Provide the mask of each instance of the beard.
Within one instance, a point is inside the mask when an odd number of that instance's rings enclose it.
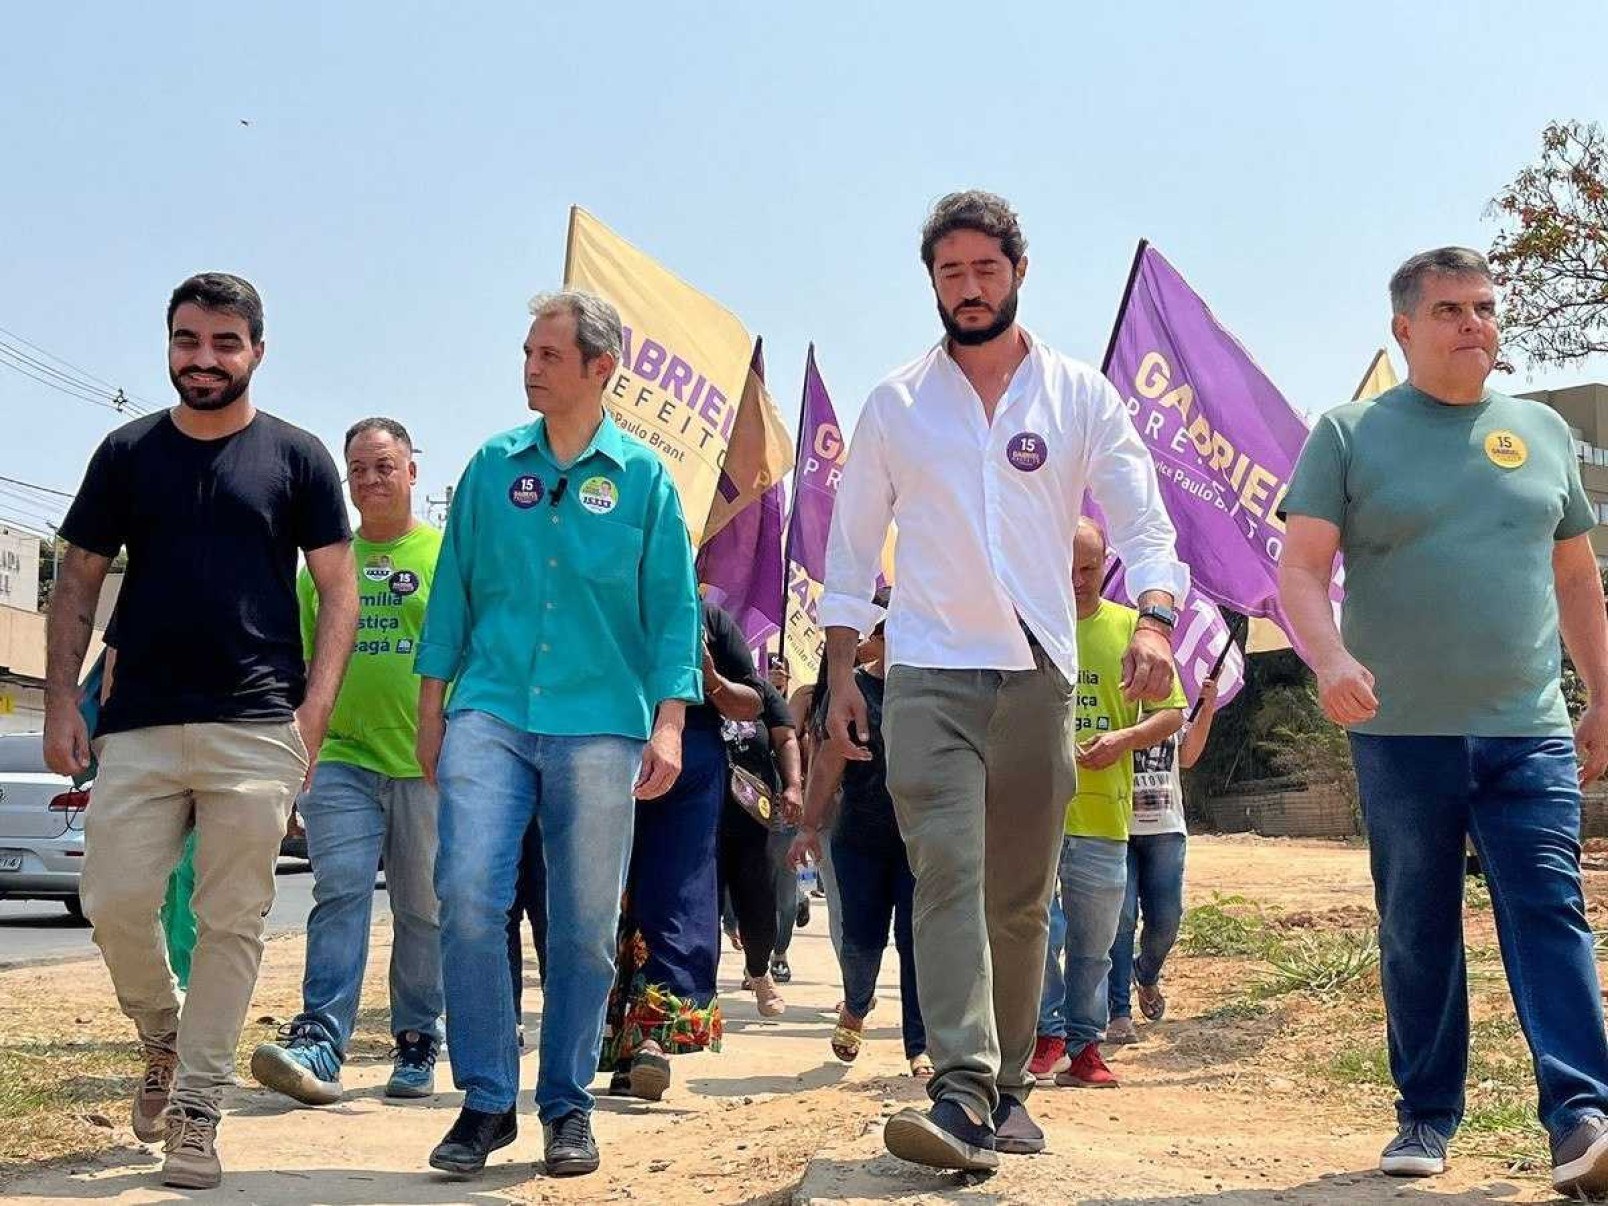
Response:
[[[195,410],[208,412],[224,409],[244,395],[249,386],[251,376],[249,372],[238,378],[217,374],[223,377],[223,384],[198,386],[189,382],[189,373],[175,375],[170,373],[170,379],[183,405]]]
[[[938,310],[944,327],[949,337],[956,343],[963,346],[975,346],[987,343],[997,338],[1010,328],[1015,322],[1018,307],[1019,285],[1014,285],[997,310],[993,310],[993,320],[987,326],[979,328],[962,327],[954,316],[939,303]],[[980,302],[963,303],[963,308],[987,305]]]

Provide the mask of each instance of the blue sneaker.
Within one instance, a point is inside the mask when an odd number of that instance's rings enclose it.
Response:
[[[308,1105],[332,1104],[344,1095],[340,1078],[341,1060],[321,1025],[315,1022],[297,1020],[279,1029],[280,1043],[264,1043],[254,1051],[250,1065],[252,1076],[264,1086]]]
[[[392,1074],[385,1088],[385,1096],[389,1098],[424,1098],[434,1094],[434,1069],[440,1045],[435,1037],[414,1031],[398,1033],[392,1054],[394,1062]]]
[[[1438,1175],[1445,1172],[1448,1140],[1432,1126],[1423,1122],[1407,1122],[1401,1126],[1396,1136],[1383,1150],[1379,1164],[1380,1171],[1391,1176],[1423,1177]]]

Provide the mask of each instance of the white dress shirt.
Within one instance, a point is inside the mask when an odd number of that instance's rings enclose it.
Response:
[[[1074,537],[1087,489],[1105,512],[1110,544],[1123,561],[1132,595],[1156,588],[1183,602],[1189,571],[1176,560],[1175,533],[1160,497],[1154,466],[1116,390],[1093,368],[1059,354],[1028,334],[1029,349],[989,422],[977,393],[941,342],[920,360],[898,370],[872,390],[858,421],[837,492],[827,551],[827,579],[818,614],[821,624],[870,632],[882,614],[871,602],[889,523],[897,523],[892,604],[886,631],[889,663],[932,668],[1023,670],[1035,666],[1023,621],[1070,683],[1076,681],[1076,612],[1071,581]]]

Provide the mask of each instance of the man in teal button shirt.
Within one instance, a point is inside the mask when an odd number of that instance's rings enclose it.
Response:
[[[524,351],[527,403],[541,418],[489,440],[470,461],[454,496],[415,666],[421,678],[418,754],[425,775],[440,784],[440,841],[435,881],[440,899],[448,1041],[455,1085],[465,1093],[463,1112],[429,1160],[434,1167],[462,1174],[480,1172],[489,1153],[514,1141],[519,1068],[505,933],[526,827],[539,816],[548,876],[549,946],[536,1100],[550,1175],[589,1173],[599,1165],[589,1119],[606,1001],[612,980],[619,906],[632,845],[634,800],[662,796],[679,775],[684,706],[702,699],[699,607],[689,537],[674,484],[657,455],[614,425],[601,400],[621,354],[621,320],[611,304],[585,292],[567,291],[535,298]],[[442,718],[449,683],[452,691],[450,717]]]

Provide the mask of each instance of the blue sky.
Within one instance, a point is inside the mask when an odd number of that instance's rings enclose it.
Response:
[[[560,279],[567,206],[578,203],[734,310],[765,340],[773,393],[795,413],[806,345],[812,338],[841,415],[850,422],[871,384],[936,338],[937,322],[917,254],[917,230],[931,200],[955,187],[989,186],[1018,206],[1031,246],[1021,317],[1048,342],[1091,360],[1101,355],[1136,238],[1151,237],[1301,409],[1342,401],[1388,334],[1384,281],[1407,253],[1446,242],[1490,245],[1486,200],[1538,151],[1538,131],[1550,118],[1605,116],[1608,9],[1598,0],[1529,3],[961,4],[899,1],[872,5],[621,3],[611,5],[339,3],[13,6],[0,47],[0,138],[9,166],[0,193],[0,325],[149,401],[168,404],[162,312],[169,289],[193,270],[228,269],[252,278],[267,300],[269,354],[254,391],[259,404],[335,442],[352,419],[377,412],[402,418],[423,450],[420,485],[439,494],[483,437],[524,420],[518,368],[527,297]],[[113,416],[0,368],[0,474],[70,490]],[[1608,377],[1596,364],[1510,382],[1514,389]],[[0,518],[44,513],[0,494]]]

